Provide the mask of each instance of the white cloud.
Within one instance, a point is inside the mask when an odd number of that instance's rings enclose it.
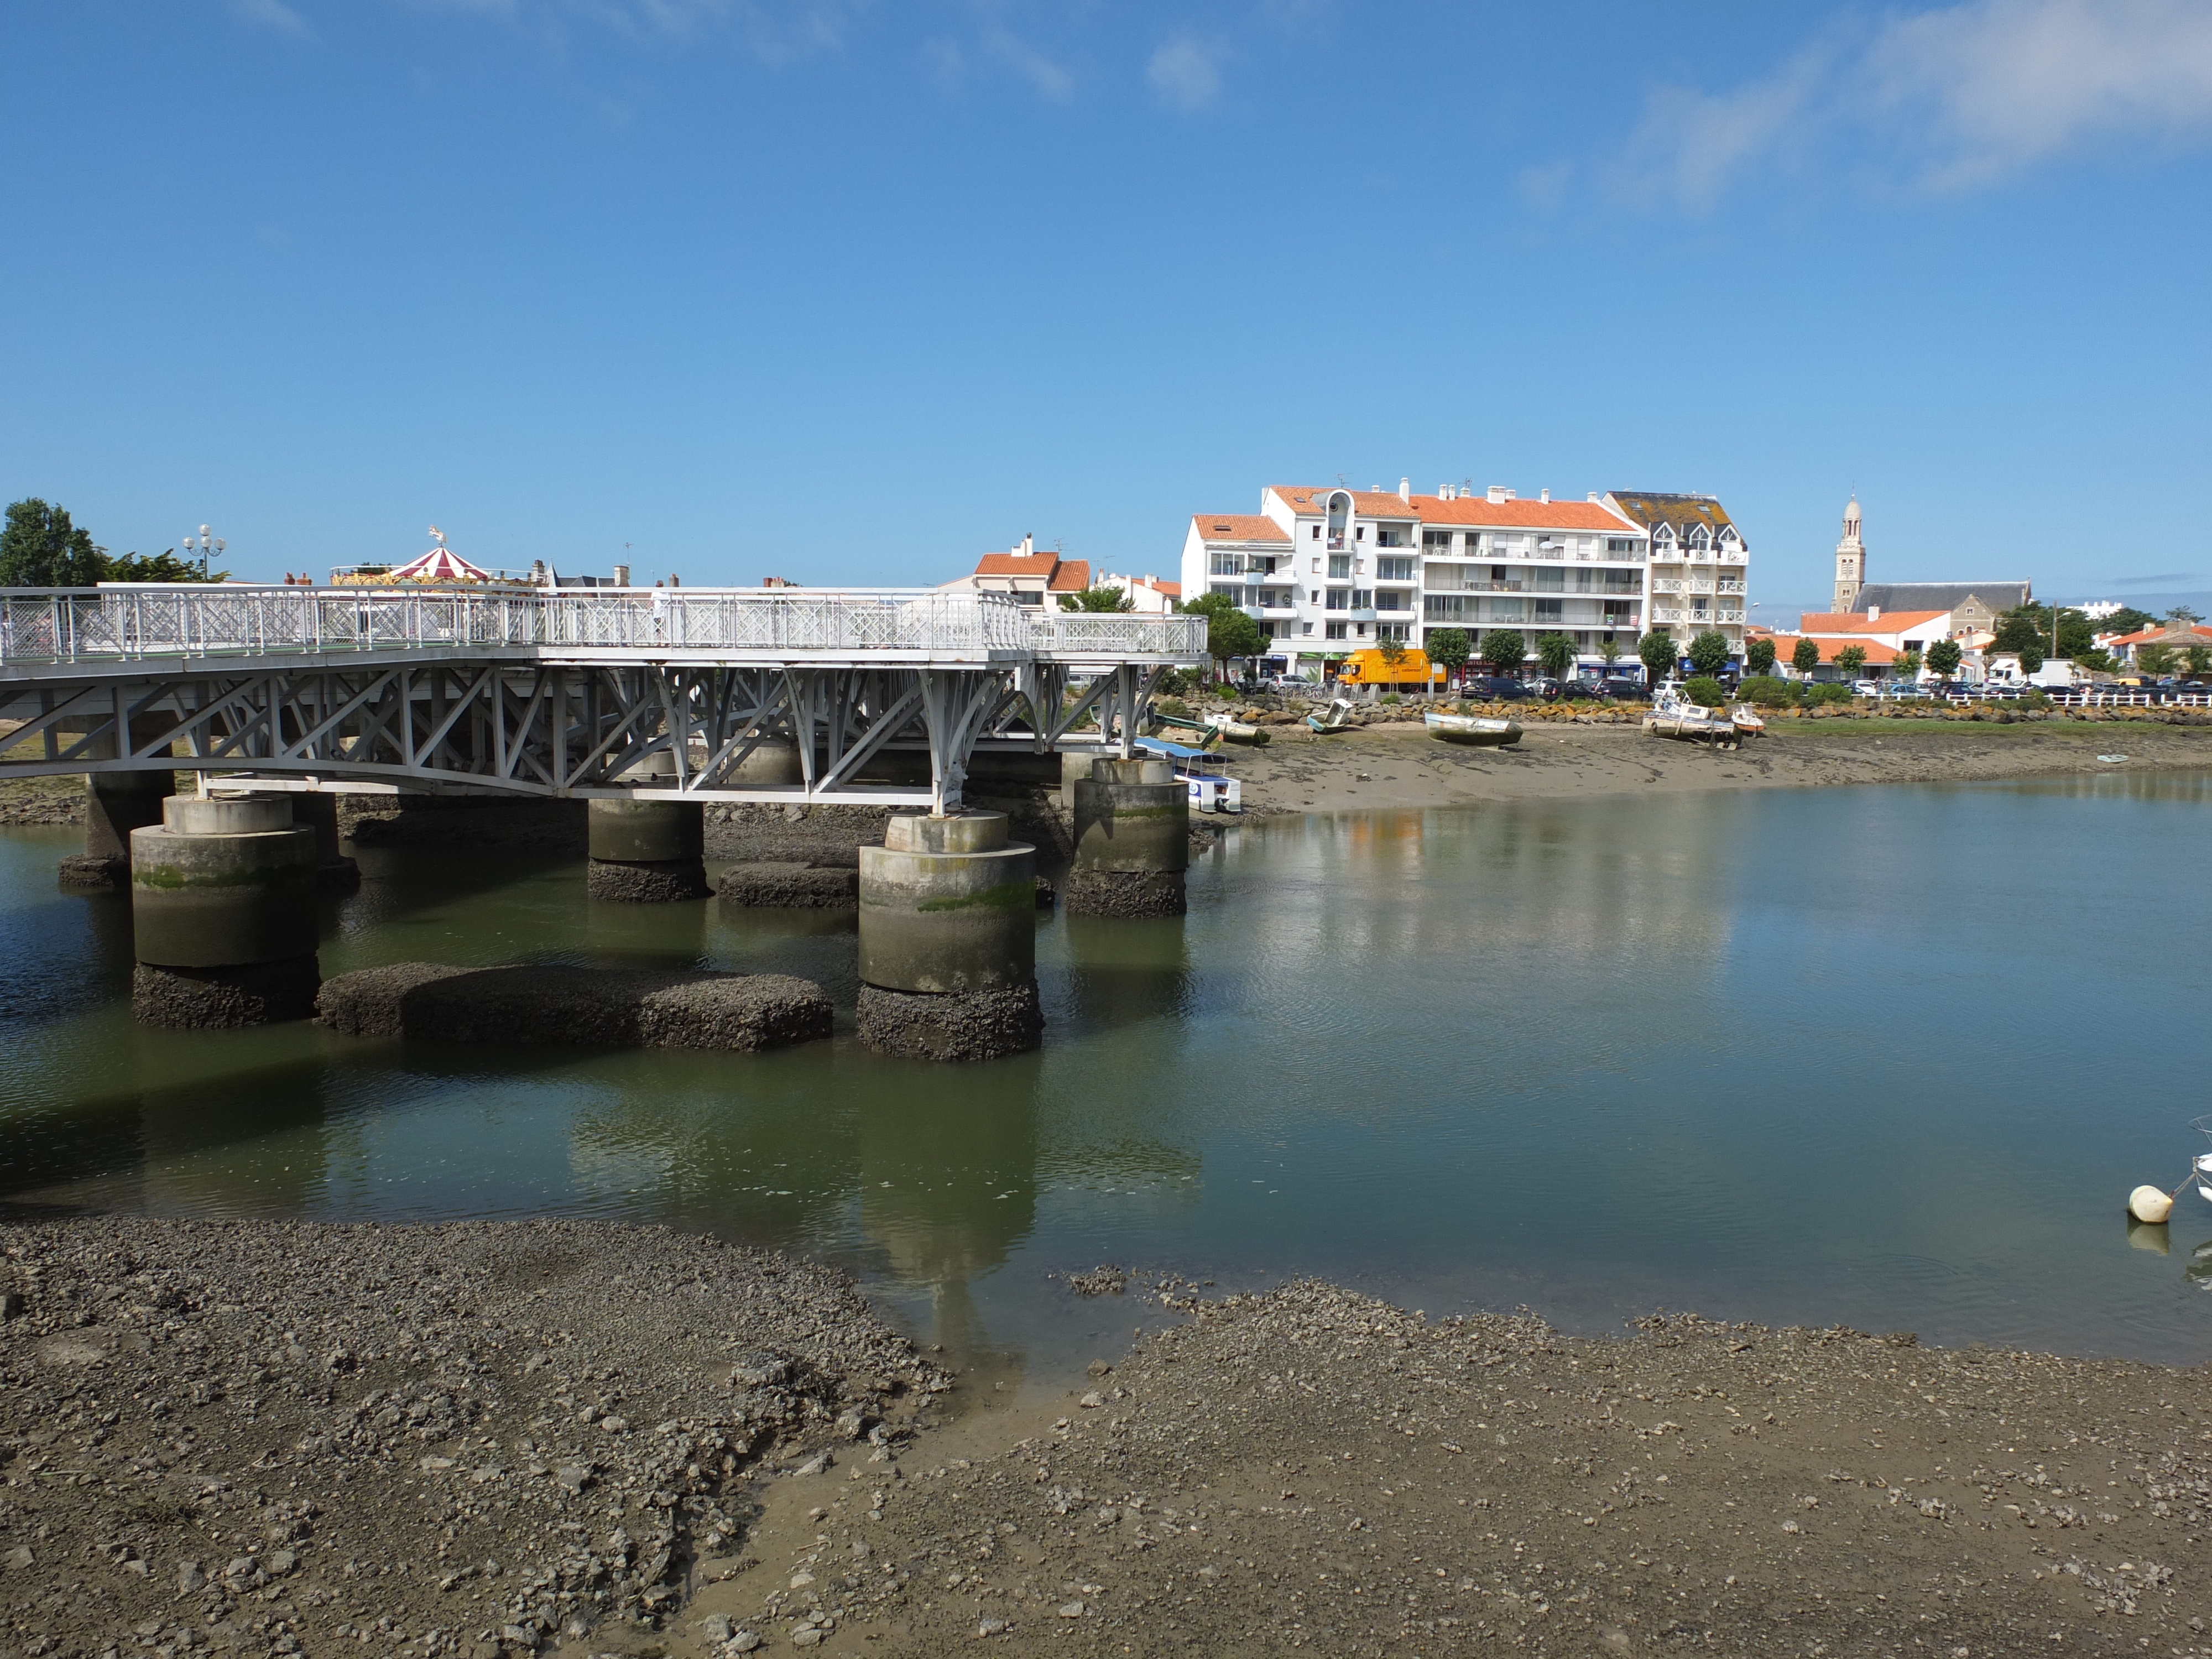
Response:
[[[1867,53],[1877,99],[1886,111],[1927,124],[1927,181],[1952,187],[1981,184],[2100,138],[2121,137],[2176,144],[2212,134],[2212,8],[2200,0],[1981,0],[1891,22]]]
[[[981,40],[985,50],[1029,82],[1039,95],[1053,101],[1064,101],[1073,94],[1075,82],[1071,73],[1052,59],[1004,28],[994,26],[984,31]]]
[[[842,46],[848,21],[866,0],[406,0],[421,9],[479,14],[519,24],[550,25],[577,17],[634,37],[687,40],[719,29],[738,34],[763,59],[780,64]]]
[[[1700,210],[1711,208],[1731,183],[1818,135],[1850,131],[1931,189],[1978,187],[2099,140],[2136,139],[2176,146],[2212,136],[2212,6],[2201,0],[1970,0],[1965,3],[1892,18],[1849,50],[1835,40],[1813,46],[1774,75],[1718,94],[1680,87],[1655,88],[1630,151],[1630,168],[1641,190]]]
[[[1210,106],[1218,98],[1221,84],[1220,64],[1227,55],[1225,46],[1185,33],[1172,36],[1152,54],[1147,67],[1147,79],[1157,94],[1168,103],[1186,112],[1194,112]]]
[[[1775,76],[1727,94],[1709,94],[1682,88],[1658,88],[1649,96],[1645,117],[1632,144],[1632,168],[1646,187],[1699,210],[1711,207],[1724,187],[1746,169],[1797,141],[1820,98],[1829,63],[1826,52],[1808,51]]]
[[[244,21],[275,28],[285,33],[305,36],[308,33],[307,26],[297,12],[281,0],[230,0],[230,10]]]

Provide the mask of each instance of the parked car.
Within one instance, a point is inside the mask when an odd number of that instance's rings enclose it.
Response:
[[[1854,682],[1852,689],[1855,696],[1876,699],[1882,694],[1883,682],[1873,679],[1861,679]]]
[[[1625,677],[1608,677],[1592,683],[1594,695],[1607,696],[1622,701],[1649,701],[1650,690],[1642,681]]]
[[[1510,677],[1471,677],[1467,683],[1467,695],[1472,698],[1498,700],[1523,699],[1528,696],[1528,685],[1522,680]]]

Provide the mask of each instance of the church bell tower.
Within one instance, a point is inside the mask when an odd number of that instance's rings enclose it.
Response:
[[[1854,494],[1844,512],[1842,535],[1836,551],[1836,575],[1832,610],[1837,614],[1850,614],[1858,609],[1859,597],[1865,582],[1865,551],[1862,539],[1860,507]]]

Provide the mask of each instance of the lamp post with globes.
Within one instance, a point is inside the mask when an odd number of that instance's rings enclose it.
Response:
[[[188,556],[197,547],[200,556],[203,580],[208,580],[210,552],[220,555],[227,544],[223,538],[211,538],[210,526],[204,524],[199,526],[198,537],[188,535],[183,539],[183,545]]]

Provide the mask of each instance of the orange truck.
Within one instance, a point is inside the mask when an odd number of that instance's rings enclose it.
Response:
[[[1382,651],[1371,648],[1352,653],[1335,667],[1336,678],[1342,684],[1365,685],[1440,685],[1449,679],[1448,671],[1442,665],[1431,664],[1423,650],[1408,647],[1402,652],[1395,668],[1385,663]]]

